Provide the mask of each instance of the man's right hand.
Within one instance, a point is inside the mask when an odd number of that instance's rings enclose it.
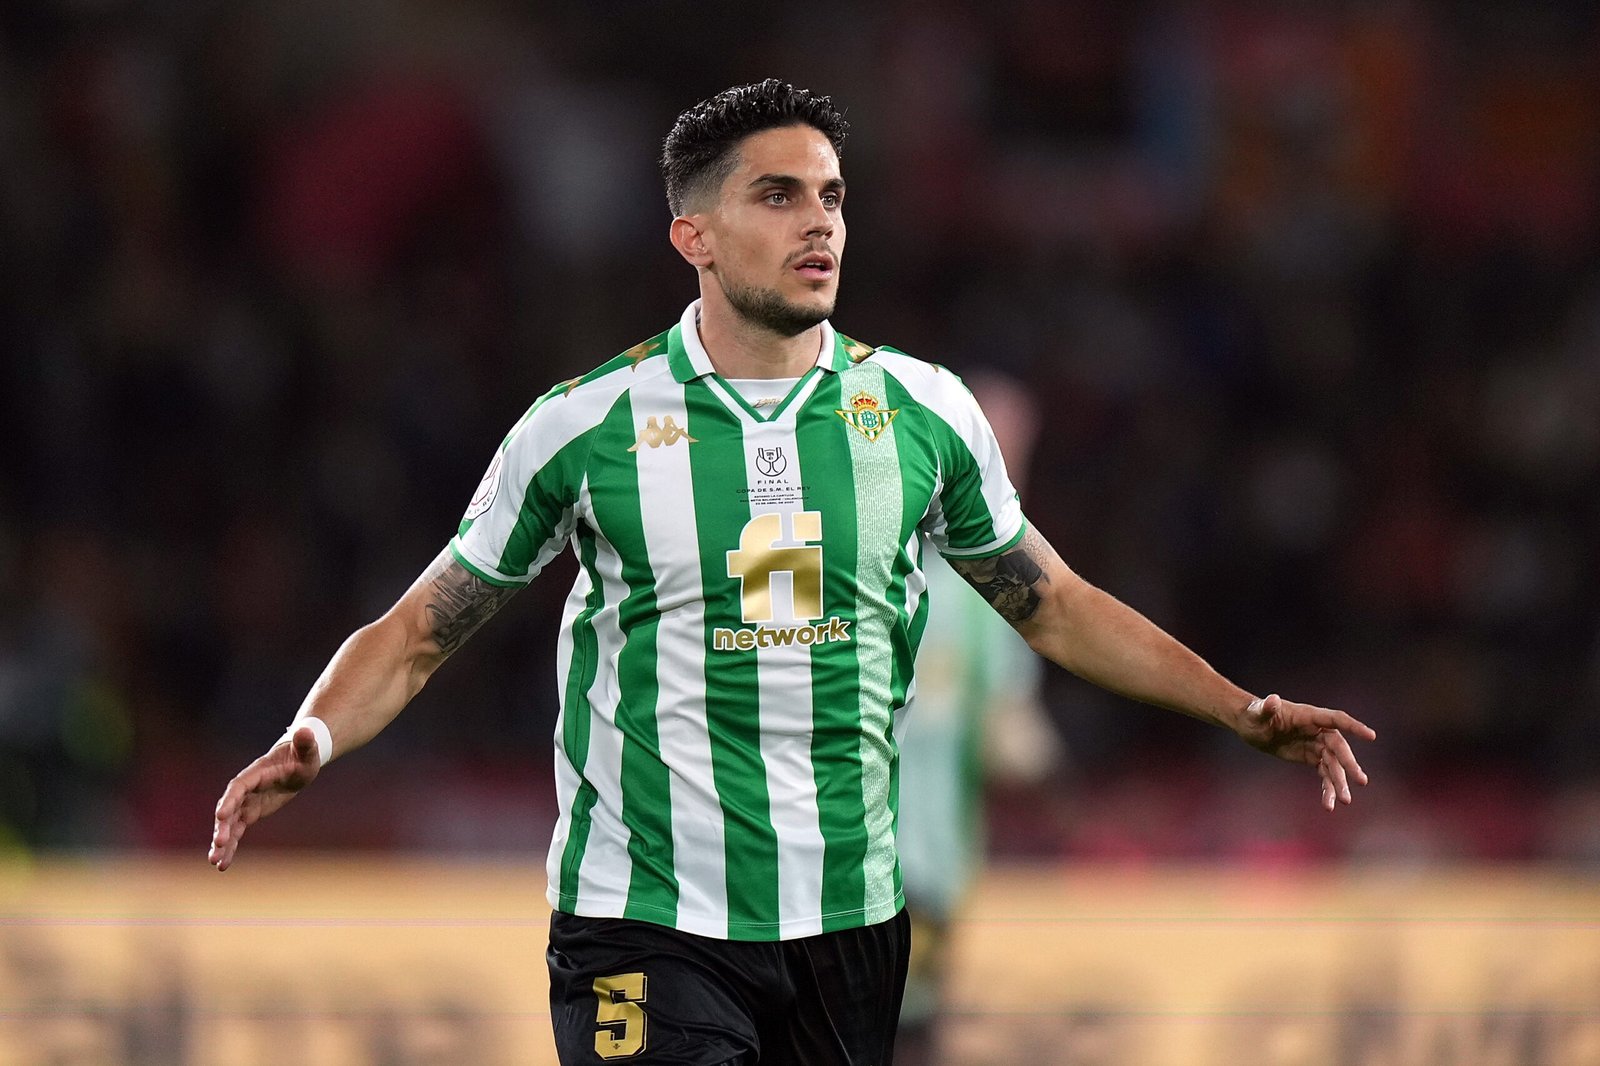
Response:
[[[229,867],[246,828],[262,818],[275,812],[315,778],[321,766],[315,734],[310,727],[302,726],[289,738],[280,741],[268,752],[254,761],[231,780],[216,807],[213,835],[208,860],[221,871]]]

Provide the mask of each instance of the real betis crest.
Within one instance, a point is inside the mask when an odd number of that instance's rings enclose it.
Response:
[[[898,409],[885,409],[880,407],[878,399],[865,392],[859,392],[850,399],[850,410],[836,409],[836,413],[870,441],[875,441],[888,427],[898,413]]]

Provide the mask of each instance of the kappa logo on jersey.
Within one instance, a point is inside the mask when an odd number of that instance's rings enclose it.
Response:
[[[659,425],[656,415],[648,417],[635,443],[627,449],[631,453],[636,453],[643,444],[653,449],[665,445],[669,446],[681,439],[689,443],[698,443],[697,439],[689,435],[687,430],[678,426],[671,415],[664,416]]]
[[[795,546],[784,545],[784,515],[773,511],[753,517],[740,532],[740,548],[726,552],[728,577],[740,580],[741,618],[744,623],[772,623],[775,616],[772,592],[774,574],[787,573],[791,578],[794,621],[801,624],[785,626],[759,624],[743,629],[716,628],[713,632],[713,650],[747,650],[796,644],[804,646],[850,640],[849,622],[836,616],[822,621],[822,581],[823,569],[821,512],[803,511],[789,515]]]
[[[755,454],[755,465],[762,475],[770,477],[775,477],[783,473],[787,467],[787,461],[782,452],[781,445],[768,449],[757,446]]]
[[[869,441],[875,442],[888,427],[900,410],[880,408],[880,401],[875,397],[862,391],[851,398],[851,406],[850,410],[836,409],[836,413],[865,437]]]

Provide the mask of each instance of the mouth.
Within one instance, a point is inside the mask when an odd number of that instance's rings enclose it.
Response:
[[[805,252],[797,259],[793,268],[803,279],[813,282],[826,282],[834,276],[837,266],[835,256],[826,252]]]

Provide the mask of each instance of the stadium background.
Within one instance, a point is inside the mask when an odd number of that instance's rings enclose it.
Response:
[[[1241,683],[1352,709],[1383,736],[1361,756],[1375,783],[1334,819],[1316,809],[1314,784],[1193,723],[1110,699],[1055,671],[1045,695],[1068,760],[1049,787],[992,789],[988,817],[995,860],[963,942],[963,1038],[1045,1062],[1600,1063],[1600,555],[1600,17],[1581,3],[920,2],[772,8],[726,2],[524,3],[42,0],[0,9],[0,1064],[267,1062],[252,1040],[303,1040],[300,1062],[534,1062],[542,999],[542,850],[549,831],[553,634],[572,564],[563,559],[473,641],[387,734],[250,837],[238,869],[221,880],[203,864],[211,807],[228,777],[275,736],[342,636],[386,607],[445,541],[499,438],[535,395],[671,322],[693,282],[670,248],[653,154],[678,109],[727,85],[773,74],[836,96],[852,121],[849,268],[836,321],[851,333],[966,370],[993,366],[1027,381],[1047,409],[1025,506],[1071,564],[1161,622]]]

